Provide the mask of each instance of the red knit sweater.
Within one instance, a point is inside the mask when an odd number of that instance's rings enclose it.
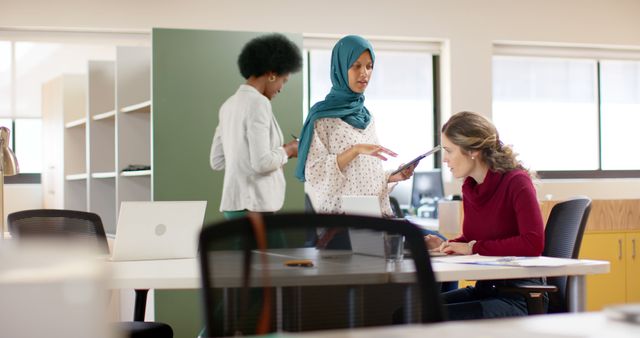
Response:
[[[494,172],[489,170],[483,183],[479,184],[471,177],[467,177],[462,187],[464,215],[463,226],[463,234],[459,237],[450,241],[462,242],[477,241],[473,248],[473,253],[484,255],[503,256],[538,256],[542,253],[544,246],[544,227],[539,205],[536,196],[536,192],[528,173],[522,170],[515,170],[504,173]]]

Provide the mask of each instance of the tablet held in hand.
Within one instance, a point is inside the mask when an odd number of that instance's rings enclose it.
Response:
[[[424,158],[431,155],[440,150],[442,146],[438,145],[433,148],[427,152],[418,156],[409,162],[403,165],[399,168],[392,172],[391,175],[394,175],[412,166],[416,165]]]

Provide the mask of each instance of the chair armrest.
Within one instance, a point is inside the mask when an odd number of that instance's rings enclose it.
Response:
[[[557,292],[558,290],[557,286],[551,285],[524,285],[522,286],[498,286],[497,288],[499,292],[516,293],[524,295],[526,297],[530,297],[530,293]]]
[[[502,294],[509,293],[522,295],[525,299],[529,314],[542,314],[546,312],[544,308],[544,293],[550,293],[557,292],[558,288],[553,285],[525,285],[523,286],[498,286],[497,288],[498,292]]]

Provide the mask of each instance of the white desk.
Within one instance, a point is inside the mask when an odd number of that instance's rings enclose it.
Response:
[[[307,258],[314,260],[316,266],[312,268],[286,268],[270,269],[273,286],[326,285],[341,285],[356,281],[364,284],[385,283],[412,283],[415,277],[413,261],[408,259],[398,266],[388,266],[382,258],[351,254],[345,251],[334,250],[328,256],[315,249],[269,249],[270,263],[275,266],[287,259]],[[200,287],[199,263],[197,259],[173,259],[169,260],[156,260],[108,262],[112,272],[111,287],[117,288],[192,289]],[[579,276],[608,273],[611,265],[606,261],[584,260],[574,260],[577,264],[554,267],[533,267],[501,266],[449,263],[436,261],[432,263],[437,281],[443,281],[502,279],[568,275]],[[235,274],[238,265],[232,256],[220,257],[219,271],[230,266]],[[223,281],[219,285],[223,287],[239,286],[239,282]]]
[[[584,313],[558,314],[514,318],[449,322],[433,324],[415,325],[401,325],[373,328],[365,328],[289,334],[284,332],[277,337],[286,338],[294,337],[301,338],[393,338],[399,337],[406,338],[441,337],[451,338],[488,337],[551,338],[605,337],[610,338],[635,338],[640,337],[640,325],[607,319],[603,313],[599,312]]]
[[[388,266],[382,258],[356,255],[343,251],[321,251],[310,249],[279,249],[269,250],[269,258],[271,285],[277,287],[319,285],[358,285],[392,283],[411,283],[415,279],[413,260],[407,260],[402,264],[392,267]],[[585,275],[608,273],[610,268],[609,261],[575,260],[578,264],[556,267],[526,267],[479,265],[433,262],[433,268],[438,281],[502,279],[569,275],[573,293],[569,296],[573,301],[572,311],[584,311]],[[201,287],[198,259],[179,259],[177,260],[160,260],[117,262],[108,262],[112,270],[111,288],[118,289],[193,289]],[[238,276],[238,256],[228,255],[217,257],[216,276],[214,282],[217,287],[233,287],[240,286]],[[307,258],[315,261],[316,266],[312,268],[298,268],[284,267],[282,261],[294,258]],[[224,269],[229,269],[229,275],[225,277]]]

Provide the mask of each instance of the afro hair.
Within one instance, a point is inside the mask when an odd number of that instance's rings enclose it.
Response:
[[[243,48],[238,58],[238,65],[242,76],[246,79],[252,76],[258,77],[270,72],[282,75],[299,71],[302,65],[302,59],[300,50],[297,45],[282,34],[275,33],[257,37],[248,42]]]

